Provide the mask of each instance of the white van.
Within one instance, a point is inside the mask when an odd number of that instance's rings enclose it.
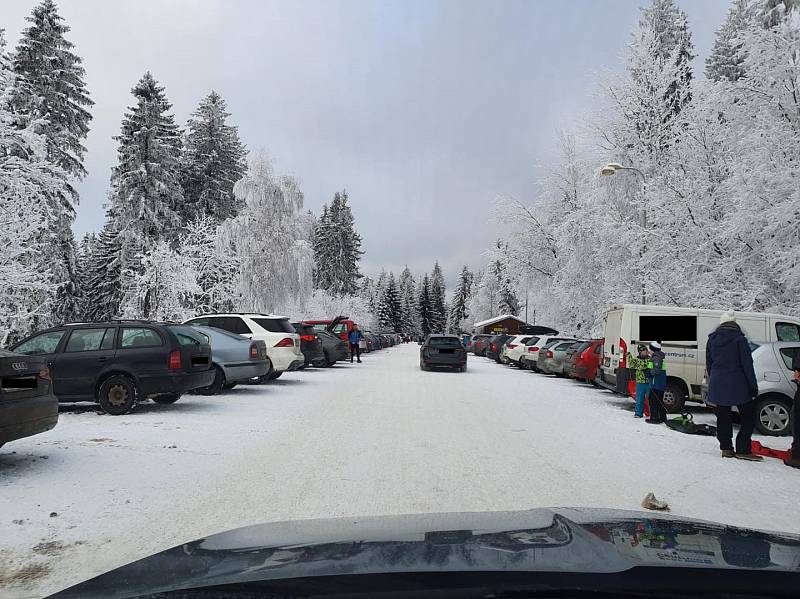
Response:
[[[609,308],[604,317],[604,340],[603,355],[596,381],[601,385],[622,394],[626,394],[629,377],[626,361],[627,352],[635,355],[637,343],[660,342],[666,356],[665,365],[668,377],[668,385],[664,397],[665,406],[672,412],[679,411],[687,400],[701,401],[701,386],[705,372],[706,344],[709,334],[718,327],[722,311],[650,305],[626,304]],[[749,340],[755,343],[779,341],[800,341],[800,319],[775,314],[748,312],[736,312],[736,320]]]

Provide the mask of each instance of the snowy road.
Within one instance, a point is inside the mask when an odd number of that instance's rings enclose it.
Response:
[[[219,397],[188,396],[171,406],[145,404],[127,417],[100,416],[86,406],[63,413],[57,428],[47,433],[0,449],[0,596],[38,597],[173,545],[227,529],[260,522],[303,518],[452,511],[508,510],[552,506],[587,506],[637,510],[648,490],[670,503],[674,514],[765,529],[800,532],[796,509],[800,491],[800,475],[773,459],[760,464],[720,459],[714,438],[693,437],[633,420],[628,401],[590,387],[514,369],[472,356],[467,374],[419,371],[417,345],[410,344],[367,355],[363,364],[288,374],[269,386],[237,388]],[[784,448],[786,438],[771,443]]]

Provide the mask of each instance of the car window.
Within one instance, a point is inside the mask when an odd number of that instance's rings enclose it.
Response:
[[[45,332],[35,336],[23,342],[13,350],[14,352],[27,355],[41,355],[54,353],[61,339],[66,334],[64,330]]]
[[[98,351],[102,349],[109,349],[113,348],[113,344],[115,328],[77,328],[72,330],[69,337],[64,351],[67,353],[93,351]]]
[[[295,329],[287,319],[275,318],[253,318],[252,320],[262,328],[270,332],[279,333],[296,333]]]
[[[795,323],[777,322],[776,325],[776,333],[779,341],[800,341],[800,327]]]
[[[600,355],[598,354],[602,354],[603,350],[603,345],[604,344],[600,343],[595,347],[594,353]]]
[[[212,317],[210,326],[222,329],[235,334],[252,334],[251,330],[241,317],[235,316],[218,316],[220,317]]]
[[[793,370],[793,361],[796,354],[800,352],[800,348],[781,348],[780,351],[781,357],[787,369]]]
[[[121,337],[120,348],[153,347],[162,345],[163,343],[159,334],[154,330],[149,328],[131,327],[123,327]]]
[[[199,330],[195,330],[189,327],[183,326],[169,326],[168,328],[175,334],[180,345],[189,346],[197,346],[202,344],[206,344],[210,342],[208,335]]]
[[[335,333],[341,333],[346,331],[347,330],[347,326],[343,323],[339,323],[333,329]]]
[[[568,343],[562,343],[556,346],[555,349],[557,351],[564,351],[570,348],[575,344],[571,342],[566,342]]]
[[[533,336],[529,338],[529,340],[524,344],[527,346],[531,346],[535,345],[539,342],[540,338],[541,337],[536,336]]]
[[[432,347],[441,347],[445,348],[452,347],[460,347],[461,345],[460,340],[456,338],[446,337],[433,337],[429,339],[428,344]]]
[[[210,326],[211,317],[204,317],[202,318],[198,318],[190,321],[185,324],[191,325],[200,326]]]
[[[576,353],[581,353],[591,345],[591,343],[589,342],[580,342],[572,345],[575,349]]]

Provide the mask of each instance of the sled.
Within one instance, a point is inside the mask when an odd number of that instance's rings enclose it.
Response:
[[[790,459],[790,450],[779,450],[764,446],[758,441],[751,441],[751,452],[754,454],[784,460]]]

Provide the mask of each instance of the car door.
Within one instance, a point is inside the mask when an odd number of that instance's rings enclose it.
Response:
[[[60,397],[80,398],[93,398],[95,393],[95,384],[98,374],[116,357],[115,341],[117,326],[87,326],[72,328],[69,332],[62,350],[54,358],[55,370],[58,374],[53,383],[54,394]]]
[[[121,326],[117,345],[116,362],[135,376],[142,377],[163,373],[168,370],[169,348],[162,336],[155,328],[143,325]]]

